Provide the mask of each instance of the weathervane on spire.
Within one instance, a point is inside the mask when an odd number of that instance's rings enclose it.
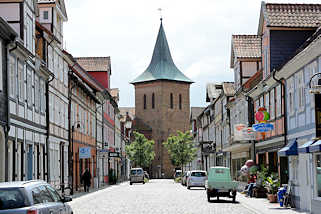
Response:
[[[160,14],[160,20],[162,21],[163,20],[162,13],[162,8],[158,8],[158,10]]]

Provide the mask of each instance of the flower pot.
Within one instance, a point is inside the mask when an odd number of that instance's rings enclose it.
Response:
[[[272,194],[268,193],[267,196],[268,199],[270,203],[276,203],[277,201],[277,195],[276,194]]]

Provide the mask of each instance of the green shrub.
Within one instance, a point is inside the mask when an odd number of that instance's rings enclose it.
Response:
[[[181,177],[177,177],[176,179],[175,177],[175,182],[177,183],[181,183]]]
[[[148,180],[145,176],[144,181],[145,183],[149,182],[149,178]]]

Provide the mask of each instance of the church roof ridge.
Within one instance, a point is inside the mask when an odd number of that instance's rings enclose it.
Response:
[[[172,58],[166,37],[163,27],[162,20],[161,22],[156,42],[154,48],[153,55],[150,64],[144,72],[131,82],[133,84],[151,81],[160,80],[169,80],[174,81],[185,82],[190,84],[194,82],[184,75],[176,66]]]

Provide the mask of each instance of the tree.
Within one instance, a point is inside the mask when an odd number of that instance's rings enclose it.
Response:
[[[195,159],[197,150],[198,149],[194,148],[193,141],[192,142],[193,139],[189,132],[184,133],[180,131],[177,131],[177,135],[173,135],[169,137],[168,137],[167,141],[163,143],[169,154],[171,162],[174,166],[179,167],[183,170],[183,166]]]
[[[152,140],[148,140],[144,135],[137,132],[133,132],[135,140],[129,145],[126,146],[126,153],[127,153],[130,160],[134,163],[133,165],[137,167],[149,167],[155,156],[154,147],[154,141]]]

